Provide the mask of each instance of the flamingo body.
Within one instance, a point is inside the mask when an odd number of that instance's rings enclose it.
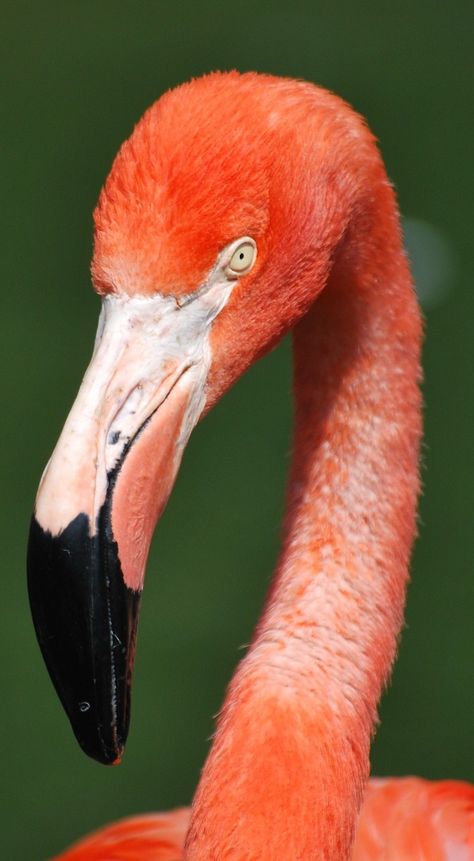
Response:
[[[402,621],[410,554],[415,533],[421,427],[420,364],[422,324],[402,241],[396,200],[374,139],[361,118],[337,97],[311,84],[252,74],[225,73],[207,76],[170,92],[149,109],[118,154],[96,207],[93,279],[103,305],[92,361],[39,489],[30,535],[28,570],[30,597],[38,638],[56,688],[83,750],[104,764],[119,762],[127,736],[138,611],[151,532],[165,505],[192,428],[249,366],[292,329],[294,350],[295,431],[282,550],[269,595],[249,650],[232,679],[193,804],[184,842],[186,813],[131,819],[81,843],[65,859],[183,858],[187,861],[419,861],[463,861],[472,857],[472,790],[460,784],[431,785],[414,779],[371,783],[358,819],[369,773],[369,752],[381,692],[390,674]]]
[[[368,784],[357,828],[352,861],[471,861],[474,857],[474,786],[463,782],[453,781],[430,782],[410,777],[401,779],[372,779]]]
[[[471,861],[474,856],[474,787],[466,783],[451,781],[433,783],[416,778],[398,779],[372,779],[367,786],[357,828],[352,861]],[[57,861],[181,861],[189,818],[189,810],[178,810],[167,813],[132,817],[102,829],[79,843],[57,859]]]
[[[186,832],[189,822],[189,810],[184,809],[162,814],[153,814],[130,817],[102,829],[82,840],[65,853],[58,857],[55,861],[181,861]]]

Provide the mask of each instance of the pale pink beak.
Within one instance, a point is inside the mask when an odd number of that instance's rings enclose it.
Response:
[[[30,535],[28,558],[29,593],[38,640],[53,681],[83,750],[103,763],[114,763],[120,758],[128,731],[131,675],[134,657],[138,609],[148,552],[154,527],[167,501],[190,433],[202,411],[209,360],[207,330],[195,313],[180,308],[173,299],[112,296],[104,300],[94,354],[76,400],[40,485]]]

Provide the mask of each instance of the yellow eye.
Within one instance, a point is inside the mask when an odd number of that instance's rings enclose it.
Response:
[[[226,268],[226,274],[231,277],[237,277],[246,273],[252,268],[256,258],[256,246],[254,241],[250,239],[244,239],[237,247],[232,255],[229,263]]]

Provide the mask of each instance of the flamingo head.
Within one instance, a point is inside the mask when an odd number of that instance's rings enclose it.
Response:
[[[29,593],[37,635],[49,671],[82,749],[104,764],[119,761],[128,731],[131,681],[139,604],[152,531],[168,499],[186,442],[196,422],[252,362],[270,348],[308,308],[327,276],[332,254],[345,229],[342,198],[349,193],[335,167],[335,153],[344,162],[330,110],[334,97],[303,83],[250,74],[229,73],[206,76],[168,93],[149,109],[118,153],[95,210],[95,236],[92,277],[102,305],[93,357],[64,428],[40,483],[29,539],[28,564]],[[323,104],[319,119],[310,113],[316,98]],[[352,118],[354,129],[363,136],[362,127]],[[317,137],[308,125],[319,122]]]

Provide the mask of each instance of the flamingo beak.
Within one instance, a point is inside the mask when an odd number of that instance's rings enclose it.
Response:
[[[131,677],[134,660],[138,615],[147,556],[154,526],[167,502],[189,434],[202,412],[209,360],[207,336],[211,315],[208,310],[180,308],[172,298],[108,296],[104,301],[93,357],[54,453],[42,477],[30,530],[27,562],[29,595],[37,637],[49,672],[81,748],[90,756],[107,765],[120,761],[129,726]]]

